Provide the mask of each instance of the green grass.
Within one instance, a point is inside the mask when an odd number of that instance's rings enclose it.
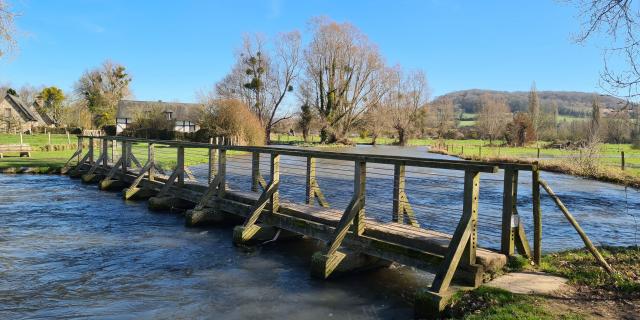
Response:
[[[633,295],[640,297],[640,247],[603,247],[598,249],[605,259],[617,272],[615,275],[611,276],[604,271],[595,261],[592,255],[585,249],[573,250],[545,255],[541,263],[541,270],[568,278],[572,284],[584,285],[594,289],[600,289],[607,292],[612,292],[622,295]]]
[[[42,147],[49,144],[48,135],[46,134],[36,134],[32,135],[24,134],[22,136],[22,140],[24,144],[28,144],[34,147]],[[70,135],[68,140],[66,134],[51,134],[51,144],[58,145],[69,144],[69,139],[72,144],[77,143],[77,139],[75,135]],[[8,134],[0,134],[0,145],[5,144],[20,144],[20,135]]]
[[[584,289],[578,290],[579,300],[585,300],[582,304],[587,307],[592,300],[631,301],[637,301],[640,297],[640,247],[601,247],[600,251],[605,258],[618,273],[612,276],[606,273],[596,262],[592,255],[585,249],[572,250],[544,255],[540,267],[531,266],[526,259],[520,258],[512,259],[508,266],[510,272],[528,270],[542,271],[568,278],[570,284]],[[514,294],[500,289],[482,286],[472,291],[459,292],[452,298],[452,304],[446,312],[447,317],[462,319],[583,319],[581,314],[566,314],[567,309],[583,311],[580,307],[576,308],[570,300],[539,296]],[[558,310],[558,304],[566,306],[563,310]]]
[[[70,158],[74,151],[75,150],[66,150],[62,151],[37,151],[31,152],[31,157],[18,157],[17,155],[11,156],[7,156],[0,160],[0,170],[11,168],[39,168],[38,171],[44,173],[58,170],[63,167],[66,161]]]
[[[452,301],[452,306],[448,313],[449,317],[468,320],[483,319],[505,320],[510,319],[540,319],[544,320],[561,319],[582,319],[581,315],[571,314],[559,314],[545,306],[545,299],[541,297],[514,294],[504,290],[482,286],[475,290],[466,292],[458,292]]]

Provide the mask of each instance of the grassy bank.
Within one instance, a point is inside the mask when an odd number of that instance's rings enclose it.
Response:
[[[563,158],[550,160],[548,159],[539,160],[535,158],[529,158],[505,155],[498,156],[492,155],[475,155],[455,153],[442,149],[431,149],[431,152],[454,156],[467,160],[512,163],[525,163],[529,164],[537,162],[540,168],[545,171],[556,172],[607,182],[628,186],[636,188],[640,188],[640,168],[622,170],[618,167],[603,164],[596,159],[582,158]]]
[[[601,253],[619,273],[611,276],[598,266],[588,250],[573,250],[545,255],[539,269],[534,269],[529,264],[522,263],[512,271],[542,271],[568,278],[570,286],[568,290],[549,296],[521,295],[490,287],[481,287],[473,291],[460,293],[456,296],[451,307],[447,312],[448,317],[462,319],[584,319],[598,318],[617,319],[633,318],[639,314],[640,304],[640,247],[605,247],[600,249]]]

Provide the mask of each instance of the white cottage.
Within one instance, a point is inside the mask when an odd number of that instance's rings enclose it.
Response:
[[[137,119],[142,116],[145,116],[151,113],[162,113],[166,119],[175,123],[175,131],[180,132],[194,132],[200,129],[197,123],[199,118],[204,110],[204,104],[167,102],[157,101],[145,101],[119,100],[116,118],[116,133],[119,134]]]

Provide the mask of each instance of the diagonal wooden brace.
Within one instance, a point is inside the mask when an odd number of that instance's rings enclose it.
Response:
[[[479,173],[472,171],[466,171],[465,176],[463,213],[451,240],[443,261],[436,275],[429,291],[438,294],[443,294],[447,292],[454,274],[459,264],[472,265],[476,265],[476,243],[478,207],[479,183]]]
[[[82,154],[82,148],[80,147],[78,147],[76,151],[74,153],[65,163],[65,164],[61,170],[61,173],[64,174],[69,171],[71,161],[75,158]]]
[[[149,171],[153,170],[154,161],[153,160],[149,160],[141,169],[139,174],[138,175],[132,183],[126,190],[125,188],[123,195],[125,199],[129,199],[135,195],[139,190],[138,186],[144,177],[148,173],[153,174]]]
[[[329,256],[333,255],[337,251],[348,232],[350,227],[354,221],[356,217],[362,208],[362,198],[356,195],[352,199],[341,218],[338,225],[335,230],[333,240],[330,241],[325,252],[325,255]]]
[[[222,180],[220,175],[217,175],[214,179],[210,184],[207,190],[203,196],[200,199],[197,205],[195,206],[194,211],[198,211],[203,210],[206,205],[210,200],[212,198],[218,196],[218,192],[220,189],[221,182]]]

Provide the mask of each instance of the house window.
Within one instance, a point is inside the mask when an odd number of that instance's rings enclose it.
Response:
[[[166,118],[168,120],[172,120],[172,113],[174,112],[168,111],[165,112]]]
[[[176,131],[183,132],[195,132],[196,130],[196,124],[190,121],[177,121],[176,124]]]
[[[5,108],[4,111],[4,117],[6,118],[10,118],[11,116],[11,108]]]

